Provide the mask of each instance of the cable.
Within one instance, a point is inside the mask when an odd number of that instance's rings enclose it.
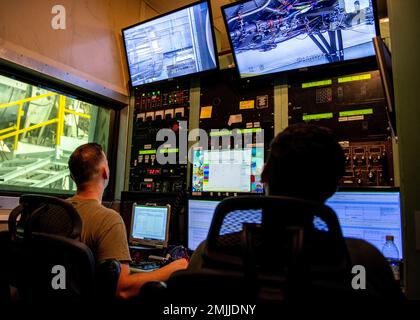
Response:
[[[253,14],[261,11],[265,9],[271,2],[271,0],[267,0],[267,2],[261,7],[247,12],[232,18],[229,21],[228,19],[228,24],[241,18],[243,18]]]

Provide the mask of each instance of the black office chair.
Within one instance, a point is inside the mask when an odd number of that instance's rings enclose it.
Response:
[[[192,271],[188,270],[175,273],[161,289],[165,296],[180,301],[204,302],[217,300],[224,301],[242,301],[277,302],[290,299],[345,298],[356,296],[361,297],[365,293],[356,293],[351,287],[351,269],[350,260],[338,220],[332,209],[322,204],[297,199],[278,197],[241,196],[223,200],[216,208],[202,256],[202,269]],[[152,286],[152,293],[156,294],[156,284],[148,284],[143,291],[147,293]],[[322,227],[319,231],[314,224],[315,216]]]
[[[284,197],[260,197],[247,196],[226,199],[220,203],[216,210],[209,232],[203,255],[203,268],[242,270],[252,293],[256,299],[262,301],[309,298],[325,296],[352,295],[350,260],[338,220],[332,209],[322,204],[303,200]],[[317,227],[316,221],[322,225]]]
[[[82,221],[75,208],[68,202],[54,197],[37,195],[23,195],[20,199],[20,205],[11,212],[8,223],[9,230],[0,234],[0,248],[3,262],[1,268],[3,286],[1,292],[7,296],[7,287],[17,288],[18,299],[33,301],[43,300],[48,301],[89,300],[99,296],[115,296],[115,290],[119,274],[119,263],[114,261],[108,261],[96,267],[94,258],[90,249],[78,240],[82,229]],[[65,289],[58,289],[53,287],[52,283],[57,271],[53,272],[53,266],[63,266],[65,270]],[[110,283],[105,289],[100,279]],[[103,287],[98,291],[98,283]],[[95,275],[95,270],[99,277]]]

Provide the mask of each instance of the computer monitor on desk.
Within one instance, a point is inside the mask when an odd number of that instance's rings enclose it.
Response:
[[[163,206],[151,205],[141,205],[134,203],[133,205],[132,214],[130,235],[129,239],[130,245],[144,246],[150,248],[166,248],[168,244],[169,236],[170,209],[170,205]]]
[[[394,189],[387,191],[381,190],[359,191],[339,191],[326,202],[337,214],[342,230],[344,237],[349,237],[362,239],[372,244],[381,252],[387,235],[393,235],[395,243],[399,251],[400,259],[403,259],[402,229],[401,224],[400,193]],[[188,200],[188,249],[195,250],[200,243],[206,239],[216,207],[220,201],[214,201],[194,199]],[[314,221],[314,227],[322,230],[322,225],[320,228],[317,218]]]
[[[386,235],[390,235],[394,236],[394,242],[398,249],[399,253],[399,258],[403,260],[403,250],[401,220],[400,195],[399,191],[394,189],[388,190],[373,190],[366,191],[342,191],[338,192],[325,203],[330,206],[337,214],[342,230],[344,237],[349,237],[362,239],[372,244],[380,251],[382,251]]]
[[[190,199],[188,202],[188,249],[195,250],[201,242],[207,238],[208,233],[216,208],[220,201],[210,200],[206,200]],[[219,234],[224,234],[234,232],[241,232],[243,223],[261,223],[261,216],[262,218],[261,210],[246,210],[247,214],[241,214],[242,219],[235,219],[230,221],[229,228],[225,228],[223,224]]]
[[[188,202],[188,249],[195,250],[202,241],[206,239],[215,210],[217,206],[220,201],[201,200],[191,199]]]

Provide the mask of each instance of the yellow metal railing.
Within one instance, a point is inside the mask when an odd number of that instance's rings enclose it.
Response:
[[[14,130],[16,127],[16,125],[14,125],[14,126],[0,130],[0,134],[1,134],[8,131]]]
[[[0,109],[18,106],[18,111],[17,115],[16,124],[10,127],[6,128],[0,130],[0,141],[4,140],[8,138],[14,137],[13,150],[16,150],[18,145],[19,137],[22,134],[30,131],[56,123],[56,146],[59,146],[61,143],[61,138],[64,134],[65,114],[73,114],[85,118],[89,119],[92,117],[90,115],[74,111],[75,110],[66,109],[66,96],[62,95],[59,95],[58,107],[57,117],[53,119],[46,121],[30,126],[21,129],[21,119],[24,115],[23,107],[24,103],[32,102],[33,101],[52,96],[58,95],[57,93],[48,93],[32,97],[23,99],[8,103],[0,104]]]
[[[23,99],[12,102],[1,104],[0,105],[0,109],[22,104],[28,102],[29,102],[47,97],[56,95],[58,93],[46,93],[48,94],[44,94],[33,97]]]

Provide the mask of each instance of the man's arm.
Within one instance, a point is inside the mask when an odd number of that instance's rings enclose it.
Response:
[[[130,269],[128,264],[124,263],[121,264],[121,270],[117,286],[116,297],[120,299],[128,299],[138,295],[141,287],[146,283],[152,281],[164,281],[168,280],[171,274],[176,271],[186,269],[188,265],[187,259],[178,259],[167,265],[155,271],[151,272],[143,272],[132,274],[130,274]]]
[[[187,268],[188,262],[184,259],[177,260],[155,271],[130,274],[130,269],[128,263],[131,260],[124,223],[120,215],[115,212],[110,211],[107,216],[107,220],[101,228],[101,233],[98,239],[98,247],[96,255],[96,259],[100,261],[104,260],[113,259],[117,260],[121,262],[121,269],[116,292],[116,298],[125,299],[138,295],[140,289],[146,282],[155,281],[166,281],[173,272]]]

